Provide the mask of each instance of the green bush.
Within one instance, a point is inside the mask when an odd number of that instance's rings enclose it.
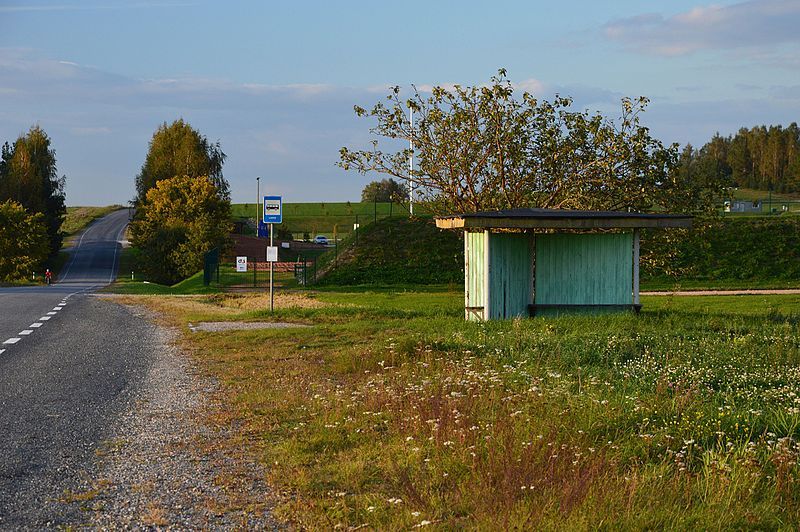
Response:
[[[642,241],[642,257],[648,259],[643,264],[644,277],[657,278],[673,276],[693,280],[800,280],[800,217],[743,217],[722,219],[706,224],[698,224],[694,230],[677,232],[673,231],[643,232]]]

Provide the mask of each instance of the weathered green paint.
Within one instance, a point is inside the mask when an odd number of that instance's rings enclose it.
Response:
[[[597,234],[541,234],[536,237],[535,303],[558,305],[632,305],[633,243],[633,233],[601,233]],[[553,314],[552,310],[540,314]]]
[[[483,232],[465,232],[465,315],[468,320],[474,320],[483,319],[483,309],[485,305],[485,295],[484,291],[485,279],[485,237]]]
[[[528,305],[531,301],[530,292],[530,235],[523,233],[489,233],[489,306],[488,319],[504,319],[522,316],[528,316]]]

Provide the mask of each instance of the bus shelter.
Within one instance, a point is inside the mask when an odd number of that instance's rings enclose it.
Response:
[[[567,312],[601,312],[640,309],[639,290],[639,246],[641,229],[691,228],[692,216],[672,214],[651,214],[611,211],[589,211],[525,208],[436,217],[437,228],[464,230],[465,315],[468,320],[504,319],[523,316],[555,315]]]

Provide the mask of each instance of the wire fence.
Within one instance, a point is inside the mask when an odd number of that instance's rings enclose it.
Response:
[[[270,264],[272,267],[273,285],[280,287],[292,284],[297,284],[303,286],[312,284],[316,281],[317,263],[316,258],[308,259],[299,259],[294,261],[268,262],[256,257],[246,257],[246,262],[240,264],[236,259],[226,258],[219,259],[219,254],[217,250],[207,253],[204,268],[204,285],[229,289],[268,288],[270,279]]]

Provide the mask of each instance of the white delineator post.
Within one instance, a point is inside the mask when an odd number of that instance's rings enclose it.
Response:
[[[410,130],[409,143],[411,152],[409,159],[409,177],[413,179],[413,152],[414,148],[413,139],[413,108],[410,108],[409,112],[410,118]],[[410,206],[409,211],[412,216],[413,214],[414,186],[414,183],[410,178],[409,183],[409,194]]]

